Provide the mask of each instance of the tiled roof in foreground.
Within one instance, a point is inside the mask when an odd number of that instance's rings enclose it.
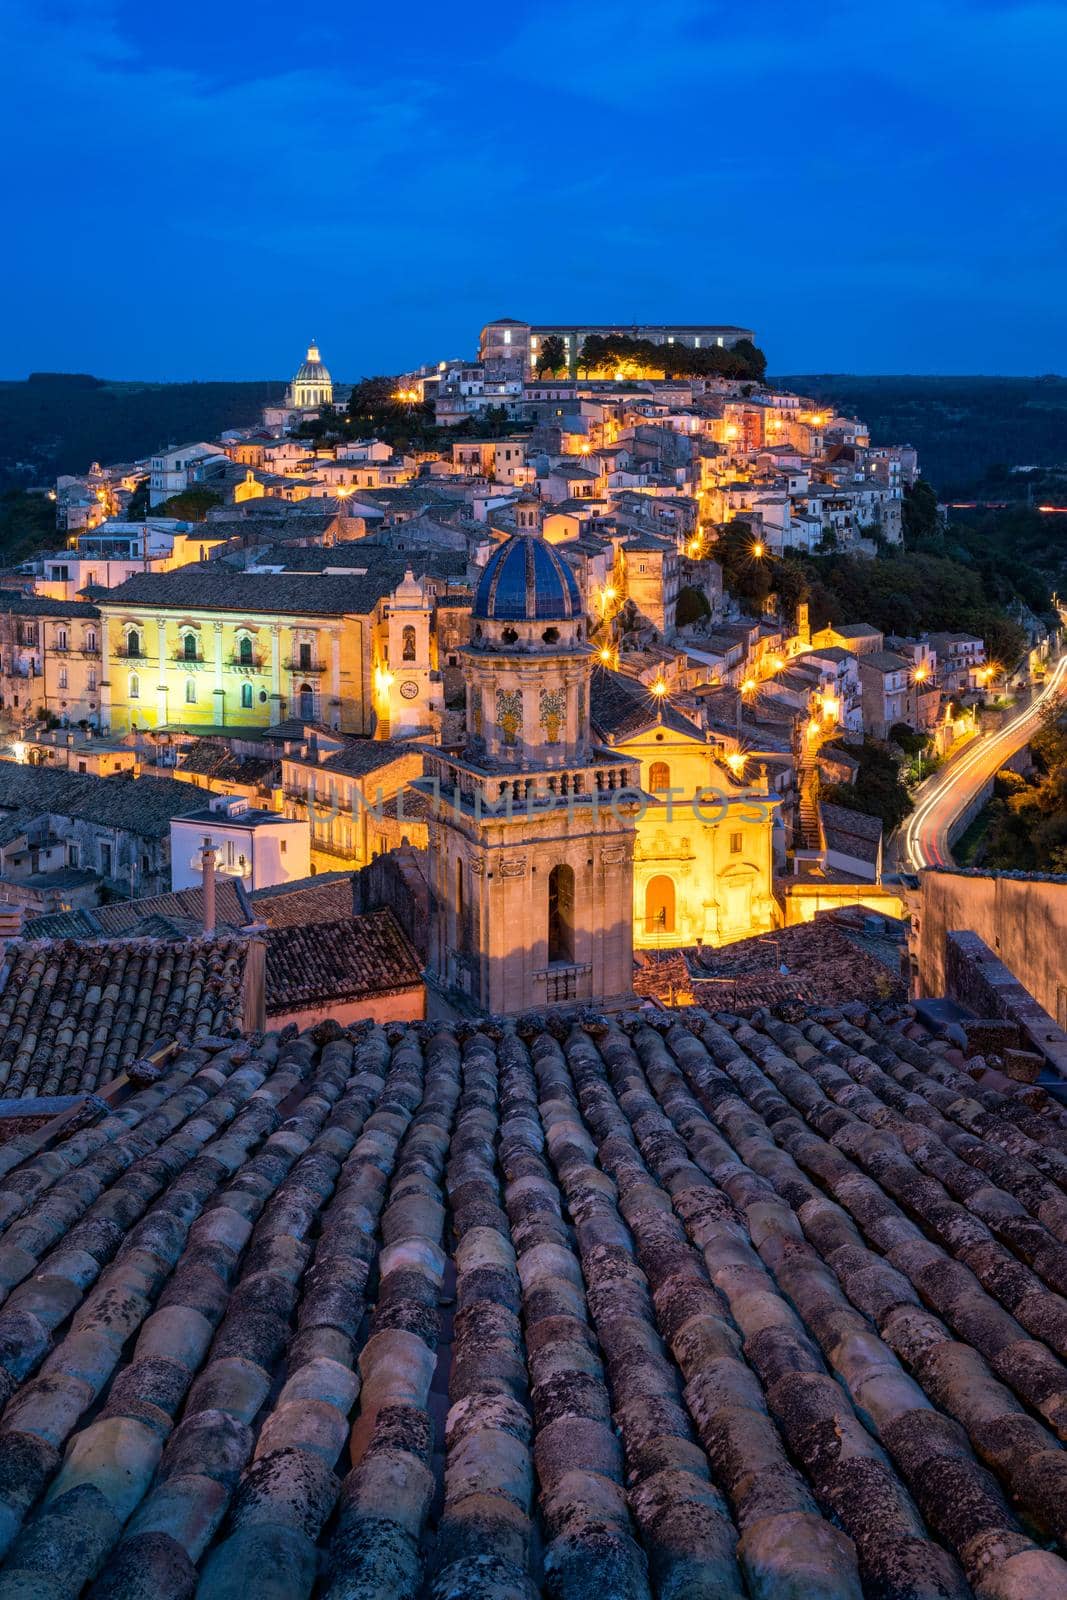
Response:
[[[424,1594],[437,1600],[652,1599],[858,1600],[859,1596],[1044,1600],[1067,1593],[1067,1567],[1053,1547],[1067,1529],[1067,1123],[1041,1090],[1023,1089],[856,1006],[796,1025],[691,1012],[498,1024],[320,1027],[305,1035],[204,1040],[79,1130],[35,1155],[25,1136],[0,1149],[0,1596],[332,1600]]]
[[[21,940],[8,943],[0,967],[0,1098],[82,1093],[102,1088],[159,1040],[236,1033],[243,1023],[243,988],[248,942],[238,937],[165,943],[154,937],[112,942]]]

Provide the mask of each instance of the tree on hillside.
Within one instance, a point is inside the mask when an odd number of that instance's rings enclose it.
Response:
[[[686,585],[681,588],[677,597],[675,621],[679,628],[695,623],[710,615],[711,608],[707,598],[702,590],[694,586]]]
[[[170,497],[151,509],[151,514],[158,517],[173,518],[190,522],[202,522],[212,508],[223,504],[223,497],[218,493],[204,487],[193,486]]]
[[[926,480],[919,478],[914,485],[905,487],[902,505],[902,519],[904,540],[906,544],[913,546],[920,541],[936,539],[941,530],[936,492]]]
[[[773,588],[772,569],[773,563],[747,522],[735,520],[723,529],[714,547],[714,557],[722,567],[724,590],[745,601],[757,612],[761,612]]]
[[[537,366],[539,374],[549,373],[554,375],[566,367],[566,350],[562,337],[557,335],[550,335],[544,339],[541,346]]]
[[[882,744],[867,737],[858,751],[859,766],[855,782],[829,785],[822,792],[822,798],[831,803],[868,815],[880,817],[886,834],[899,826],[913,808],[913,803],[903,783],[899,766]],[[857,755],[855,747],[849,746],[850,754]]]
[[[19,561],[41,550],[46,550],[57,542],[55,504],[46,496],[15,489],[0,494],[0,556],[6,564]]]

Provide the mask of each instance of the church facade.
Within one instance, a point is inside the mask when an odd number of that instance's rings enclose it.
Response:
[[[482,576],[473,603],[471,640],[464,652],[468,741],[460,755],[433,752],[417,787],[429,800],[429,864],[433,905],[429,965],[430,976],[444,990],[459,990],[481,1009],[500,1013],[584,1000],[608,1006],[625,1004],[632,994],[633,862],[637,813],[641,805],[638,765],[595,742],[589,718],[593,651],[585,636],[584,610],[570,567],[541,536],[539,503],[525,500],[516,507],[517,533],[494,552]]]
[[[736,753],[725,755],[716,741],[666,700],[649,693],[641,684],[598,666],[593,674],[592,709],[594,733],[638,768],[638,783],[645,795],[635,841],[633,920],[635,945],[639,948],[668,948],[699,944],[713,947],[774,930],[780,919],[773,888],[774,815],[780,801],[769,792],[765,770]]]

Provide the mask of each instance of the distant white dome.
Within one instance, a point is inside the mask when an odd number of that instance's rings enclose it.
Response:
[[[290,392],[291,404],[298,409],[306,409],[331,404],[333,396],[333,387],[331,375],[322,360],[317,344],[313,341],[308,347],[306,359],[301,365],[293,380]]]

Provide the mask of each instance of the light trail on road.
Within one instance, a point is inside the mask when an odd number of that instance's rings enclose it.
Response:
[[[1066,654],[1057,663],[1041,692],[1019,713],[994,734],[981,738],[958,759],[929,781],[902,832],[904,864],[915,870],[934,865],[952,865],[952,855],[948,835],[953,823],[987,781],[1032,734],[1042,715],[1067,687],[1067,658]]]

